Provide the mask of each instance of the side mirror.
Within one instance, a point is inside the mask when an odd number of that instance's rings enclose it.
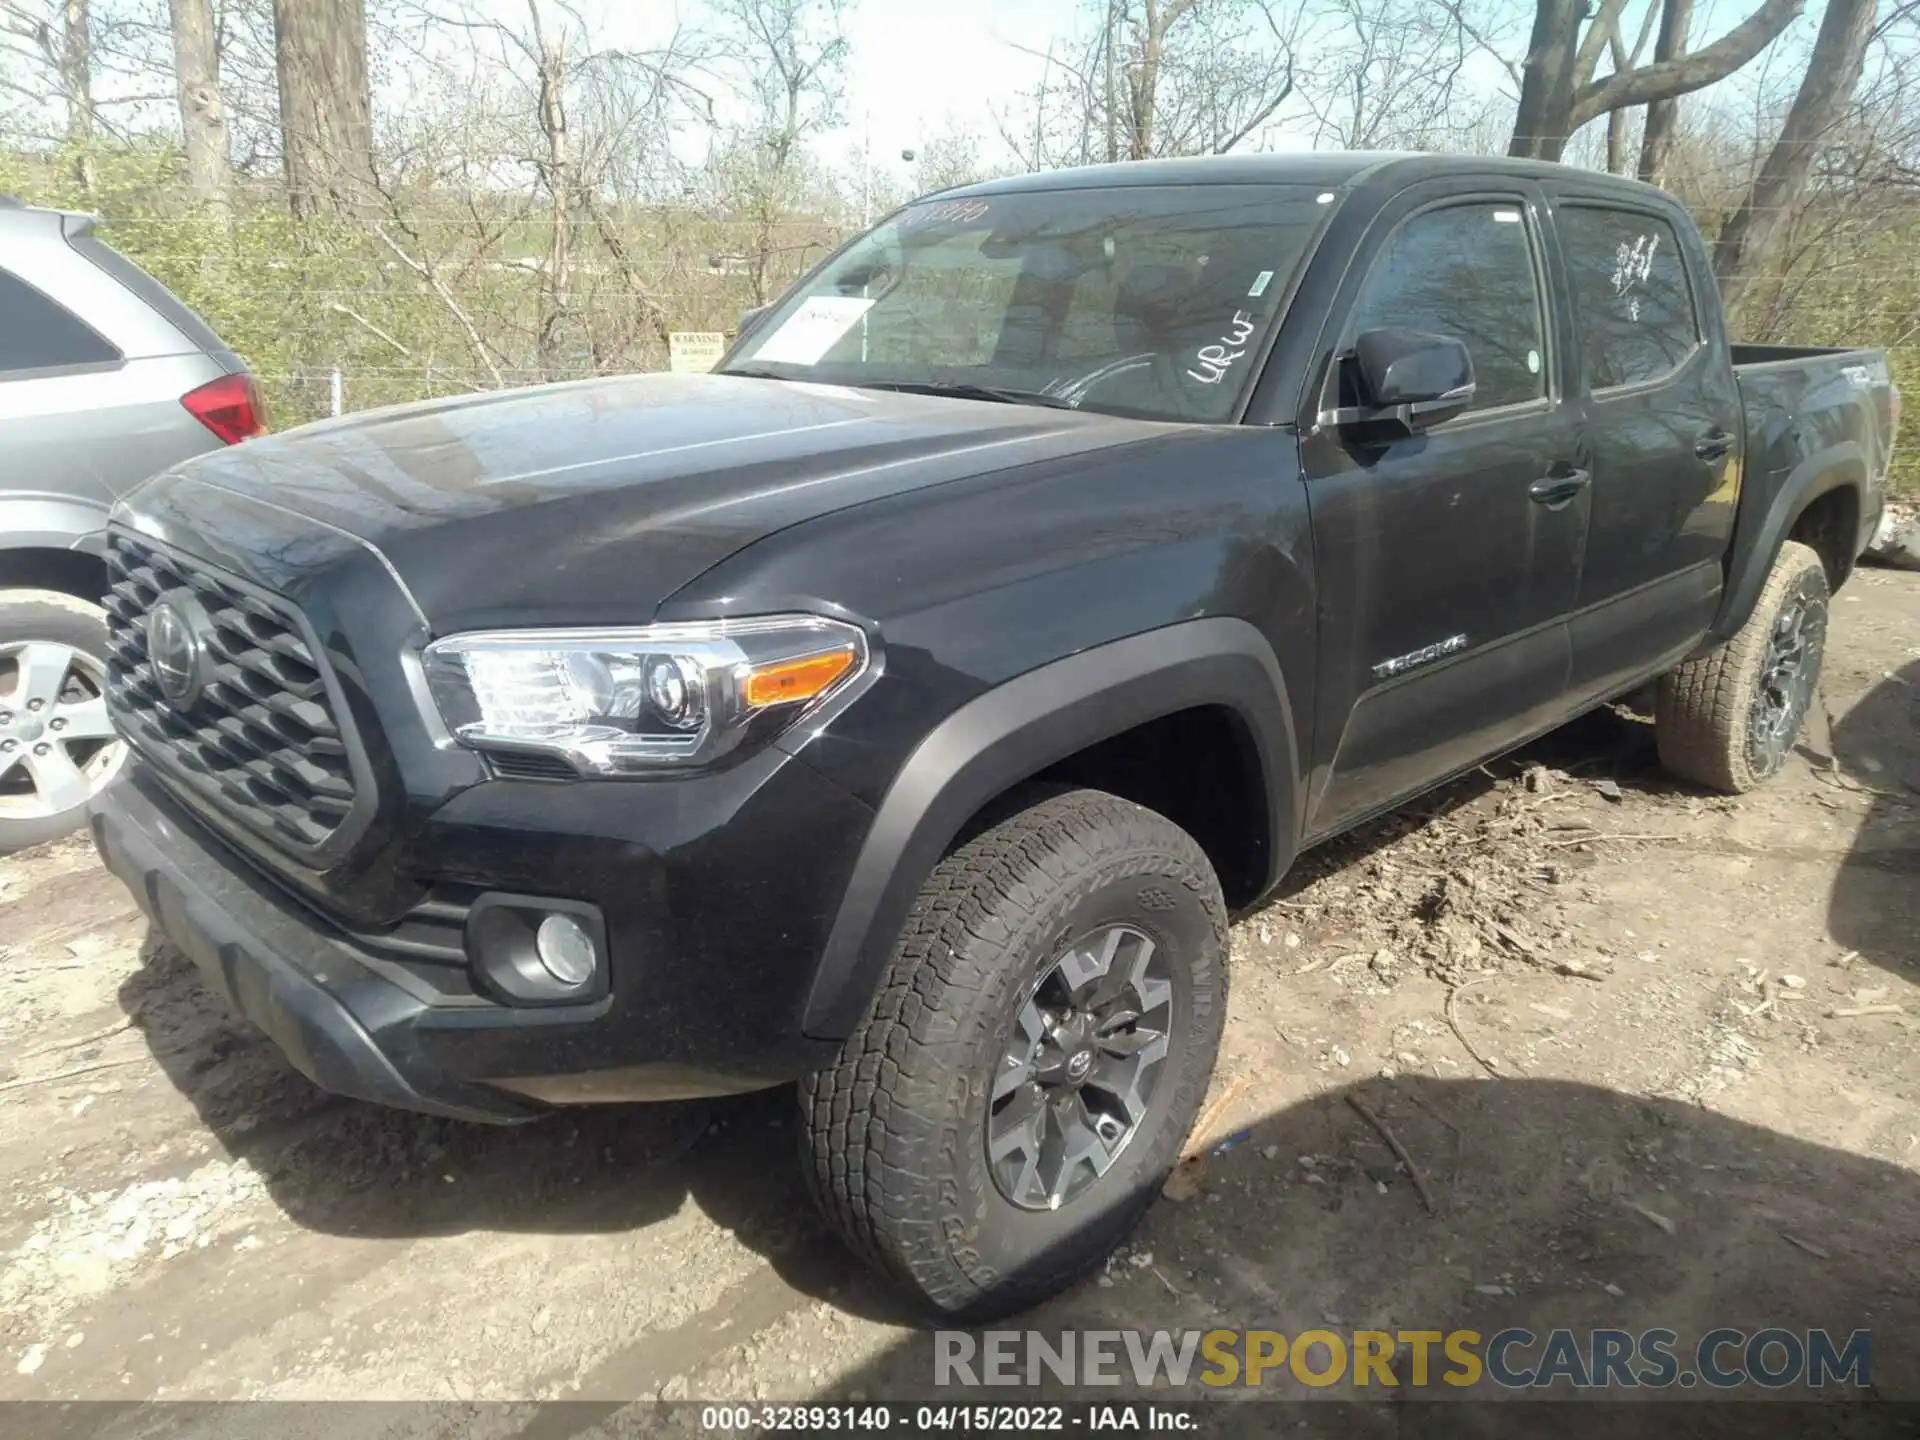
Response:
[[[741,315],[736,332],[736,339],[746,338],[766,317],[775,306],[771,303],[747,310]]]
[[[1464,343],[1451,337],[1409,330],[1380,329],[1364,332],[1355,340],[1353,362],[1360,404],[1342,408],[1322,417],[1323,421],[1343,425],[1385,423],[1411,435],[1461,414],[1474,398],[1475,384],[1471,355]]]

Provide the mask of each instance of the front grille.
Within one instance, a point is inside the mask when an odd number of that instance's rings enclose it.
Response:
[[[289,602],[178,552],[115,529],[109,538],[108,695],[119,726],[188,798],[296,853],[312,853],[334,838],[354,813],[360,789],[351,752],[304,621]],[[205,652],[204,686],[182,706],[175,705],[162,690],[148,654],[147,617],[163,597],[195,602],[206,622],[199,637]]]

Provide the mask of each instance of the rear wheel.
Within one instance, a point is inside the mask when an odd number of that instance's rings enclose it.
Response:
[[[1662,766],[1684,779],[1732,794],[1750,790],[1776,774],[1795,744],[1819,684],[1828,619],[1829,591],[1824,565],[1816,551],[1799,542],[1785,542],[1749,619],[1726,645],[1677,667],[1660,681],[1656,707],[1656,734]]]
[[[0,854],[61,838],[84,824],[87,802],[112,776],[124,758],[124,745],[115,738],[104,700],[107,633],[104,613],[99,607],[58,592],[17,589],[0,591]]]
[[[851,1246],[877,1269],[947,1316],[979,1321],[1023,1308],[1050,1295],[1105,1258],[1153,1201],[1194,1121],[1218,1050],[1225,1007],[1226,916],[1217,878],[1197,843],[1164,817],[1106,793],[1076,790],[1038,801],[976,837],[936,867],[915,903],[871,1013],[846,1043],[837,1064],[802,1084],[806,1170],[817,1201]]]

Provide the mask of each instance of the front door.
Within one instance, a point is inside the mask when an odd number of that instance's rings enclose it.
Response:
[[[1547,304],[1540,212],[1531,194],[1477,193],[1425,199],[1416,191],[1383,216],[1369,236],[1371,259],[1351,272],[1336,303],[1326,400],[1334,404],[1355,336],[1376,327],[1415,330],[1459,338],[1472,354],[1477,389],[1468,411],[1419,435],[1382,441],[1323,424],[1303,429],[1302,457],[1312,518],[1319,602],[1320,666],[1308,836],[1329,833],[1551,725],[1562,714],[1571,663],[1566,618],[1574,607],[1587,513],[1587,465],[1564,393],[1560,351]]]

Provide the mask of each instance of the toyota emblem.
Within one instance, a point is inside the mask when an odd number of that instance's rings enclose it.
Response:
[[[193,603],[169,600],[157,604],[147,617],[146,630],[149,665],[154,678],[163,695],[177,706],[186,707],[192,704],[203,687],[203,645],[192,615],[185,607]]]

